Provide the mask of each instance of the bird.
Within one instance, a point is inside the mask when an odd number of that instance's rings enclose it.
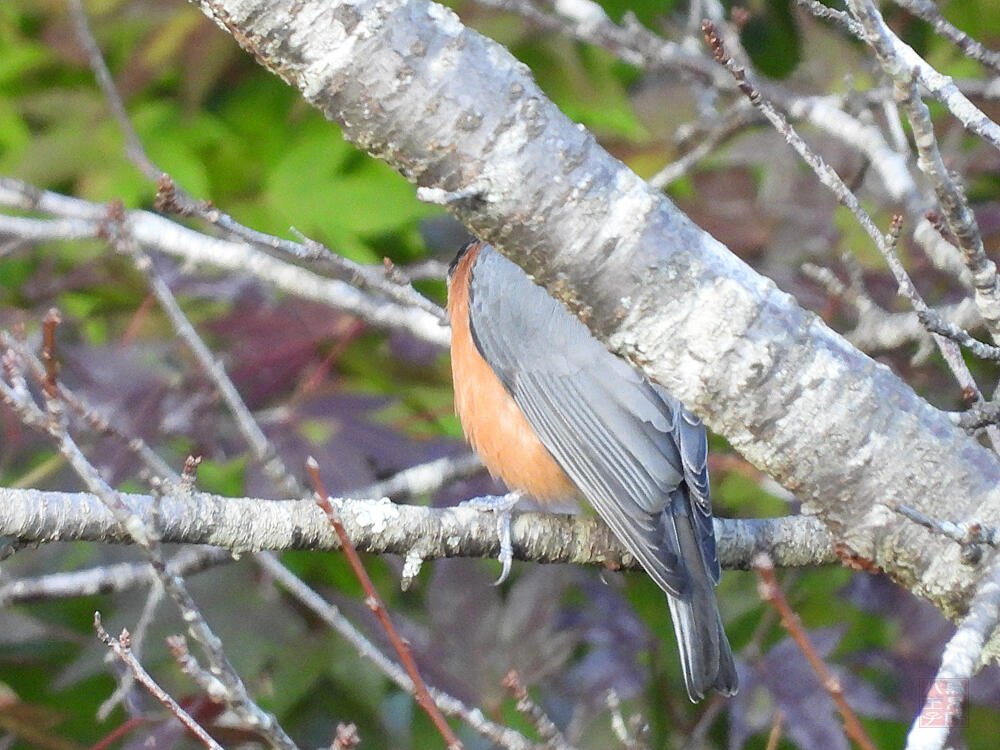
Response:
[[[713,591],[721,576],[713,529],[707,466],[707,435],[702,422],[664,389],[600,343],[573,314],[488,243],[475,239],[463,246],[449,267],[447,309],[452,329],[451,358],[456,410],[466,436],[488,469],[511,489],[514,501],[527,494],[541,505],[582,496],[666,595],[681,658],[686,691],[694,703],[713,691],[729,696],[738,691],[737,671]]]

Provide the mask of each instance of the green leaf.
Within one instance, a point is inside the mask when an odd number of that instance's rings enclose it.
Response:
[[[801,50],[798,30],[792,4],[782,0],[766,0],[763,10],[758,8],[741,30],[741,40],[755,67],[762,73],[774,78],[783,78],[791,74],[801,60]]]
[[[285,232],[290,225],[311,237],[325,242],[338,252],[359,261],[374,262],[379,259],[365,242],[365,238],[411,229],[419,219],[438,211],[417,201],[413,187],[384,164],[365,159],[354,165],[358,152],[342,140],[337,130],[323,122],[313,123],[286,148],[283,156],[268,175],[265,200],[275,223],[280,222]]]
[[[198,483],[205,491],[227,496],[235,497],[242,495],[243,481],[247,461],[246,457],[240,457],[229,461],[203,460],[198,469]]]
[[[680,3],[676,0],[601,0],[599,4],[604,8],[609,17],[617,23],[622,21],[626,13],[632,13],[645,25],[653,30],[659,29],[664,19],[676,12]]]
[[[134,125],[148,152],[151,159],[189,192],[196,196],[207,197],[211,195],[211,182],[204,154],[208,153],[230,135],[224,124],[210,114],[202,112],[185,116],[168,102],[153,100],[134,108],[132,115]]]

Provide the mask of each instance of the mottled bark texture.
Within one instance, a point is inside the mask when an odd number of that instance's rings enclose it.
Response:
[[[195,492],[158,498],[135,494],[120,494],[125,505],[150,528],[155,524],[162,542],[214,545],[237,553],[267,550],[339,548],[338,538],[322,510],[311,500],[270,501],[263,499],[225,497]],[[353,545],[364,552],[397,554],[429,560],[450,557],[496,557],[499,549],[495,515],[466,507],[435,508],[397,504],[387,500],[340,499],[335,503]],[[20,542],[85,541],[126,544],[133,541],[98,497],[88,494],[0,488],[0,535],[17,538]],[[516,559],[538,562],[601,565],[614,569],[639,567],[604,524],[590,515],[515,514],[511,529]],[[833,562],[831,535],[815,517],[795,516],[775,519],[715,519],[721,563],[728,568],[749,569],[757,553],[769,551],[777,565],[785,567],[823,564]]]
[[[883,509],[879,501],[905,502],[934,517],[1000,523],[1000,466],[996,458],[888,370],[858,351],[691,222],[664,197],[601,148],[587,131],[570,121],[539,91],[528,70],[501,46],[464,27],[452,12],[425,0],[200,0],[200,6],[241,44],[343,128],[346,138],[388,163],[418,186],[453,192],[452,210],[467,226],[524,267],[574,310],[594,333],[673,392],[756,465],[796,493],[836,533],[845,554],[863,566],[878,566],[953,617],[965,609],[981,569],[961,563],[956,544],[936,537]]]

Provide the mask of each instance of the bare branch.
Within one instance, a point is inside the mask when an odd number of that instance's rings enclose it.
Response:
[[[848,14],[843,11],[828,7],[817,0],[797,0],[797,4],[804,9],[817,18],[830,21],[837,25],[851,34],[858,37],[862,35],[863,31],[862,27]]]
[[[970,273],[977,305],[991,335],[996,340],[1000,340],[1000,282],[995,264],[986,256],[979,227],[964,192],[951,176],[945,166],[938,148],[928,108],[919,97],[916,85],[910,77],[894,78],[894,90],[896,97],[906,112],[912,126],[919,155],[918,164],[930,180],[943,211],[945,223],[953,236],[957,239],[963,260]]]
[[[811,644],[799,619],[789,604],[777,582],[772,561],[766,554],[761,554],[754,565],[761,579],[759,588],[762,599],[770,604],[778,611],[782,624],[801,649],[823,685],[836,704],[843,718],[847,736],[863,750],[876,750],[874,745],[855,714],[846,701],[842,688]]]
[[[984,572],[980,586],[965,617],[945,648],[940,667],[932,686],[939,686],[941,682],[957,681],[960,692],[959,698],[967,698],[968,681],[981,665],[984,657],[984,650],[1000,619],[1000,555],[994,553],[991,562]],[[950,722],[939,722],[934,726],[923,726],[919,714],[912,726],[907,738],[906,750],[939,750],[945,746],[950,728]],[[923,710],[931,710],[928,702]],[[932,699],[929,693],[928,701]],[[948,718],[958,718],[954,715]]]
[[[989,402],[979,403],[974,405],[964,412],[951,414],[953,421],[967,431],[975,432],[988,426],[1000,424],[1000,404],[995,399]]]
[[[463,746],[447,723],[430,695],[407,642],[402,639],[392,622],[384,603],[377,591],[346,531],[339,514],[326,491],[320,476],[318,463],[311,456],[307,462],[307,469],[313,485],[317,504],[322,509],[334,531],[354,573],[361,584],[366,596],[366,604],[374,612],[402,663],[413,685],[413,693],[418,704],[428,715],[450,750],[462,750]]]
[[[384,674],[405,691],[412,695],[414,688],[407,672],[387,658],[344,617],[336,607],[327,602],[268,553],[261,553],[255,558],[260,566],[273,576],[280,586],[342,636],[364,657],[368,659]],[[430,687],[429,692],[436,705],[447,715],[460,718],[481,735],[509,750],[530,750],[535,746],[517,731],[494,722],[485,717],[479,709],[470,708],[458,699],[440,690]]]
[[[929,0],[895,0],[896,4],[904,8],[909,12],[931,24],[936,32],[953,43],[968,57],[1000,73],[1000,53],[990,50],[964,32],[948,22],[935,4]]]
[[[546,746],[558,750],[567,750],[569,744],[558,727],[538,704],[531,698],[516,671],[510,670],[502,681],[502,685],[509,690],[515,699],[517,710],[526,716],[541,737],[545,740]]]
[[[975,356],[981,359],[1000,362],[1000,347],[990,345],[975,339],[961,327],[944,319],[940,313],[931,309],[919,311],[918,316],[922,324],[931,332],[945,336],[968,350]]]
[[[969,564],[975,564],[979,562],[982,556],[982,545],[988,545],[994,547],[1000,546],[1000,529],[984,525],[974,520],[956,522],[935,520],[908,506],[894,503],[886,506],[911,520],[930,530],[943,535],[963,546],[963,554],[965,561]]]
[[[204,746],[216,750],[224,749],[178,704],[152,678],[133,655],[130,646],[130,635],[124,630],[119,638],[112,638],[102,626],[100,613],[95,613],[94,626],[98,636],[128,668],[134,676],[150,693],[187,727]]]
[[[917,80],[933,97],[944,105],[967,129],[981,137],[996,148],[1000,149],[1000,127],[991,120],[962,93],[950,77],[941,74],[894,34],[885,23],[883,17],[871,0],[847,0],[848,9],[864,30],[864,41],[872,47],[885,71],[894,79],[915,75]]]
[[[213,267],[230,272],[247,273],[284,292],[315,301],[356,316],[377,328],[404,331],[420,339],[442,346],[449,342],[449,332],[436,315],[371,296],[338,279],[326,278],[309,270],[268,255],[251,243],[207,236],[151,212],[133,210],[125,212],[124,221],[130,235],[140,247],[165,253],[188,263]],[[102,240],[102,226],[108,213],[105,205],[38,190],[20,180],[0,176],[0,205],[23,210],[37,211],[61,218],[41,219],[0,215],[0,236],[10,236],[35,241],[62,241],[89,238]]]
[[[158,511],[160,539],[165,543],[207,544],[238,552],[291,549],[335,550],[340,545],[324,516],[310,500],[283,501],[225,497],[198,492],[154,498],[147,495],[121,493],[122,500],[133,514],[147,520]],[[406,554],[418,546],[424,558],[465,557],[495,558],[500,546],[493,514],[463,507],[436,508],[395,504],[386,500],[337,499],[344,525],[357,548],[362,552]],[[131,541],[117,526],[109,510],[94,495],[0,488],[0,534],[38,542],[82,540],[118,544]],[[807,515],[773,519],[715,519],[721,562],[728,568],[749,569],[754,553],[769,550],[779,566],[798,566],[834,563],[833,539],[820,521]],[[516,559],[536,562],[587,564],[629,569],[638,568],[604,525],[592,517],[523,513],[513,516],[512,537]]]
[[[842,205],[848,208],[882,254],[896,281],[900,294],[908,299],[918,313],[928,307],[895,253],[903,220],[899,214],[895,217],[889,234],[885,235],[879,230],[856,196],[830,166],[805,143],[794,128],[764,97],[747,75],[745,70],[736,64],[726,51],[723,41],[711,23],[706,21],[704,27],[706,37],[716,60],[732,74],[740,89],[813,170],[822,183],[830,189]],[[961,388],[982,401],[982,395],[956,344],[942,336],[935,336],[934,340]],[[1000,430],[990,429],[989,435],[995,449],[1000,453]]]
[[[54,573],[33,578],[22,578],[0,585],[0,608],[15,604],[47,600],[55,600],[118,593],[153,583],[157,578],[147,563],[118,563],[79,571]],[[179,551],[167,564],[168,574],[184,577],[233,559],[232,553],[227,550],[210,548],[202,549],[193,548]]]

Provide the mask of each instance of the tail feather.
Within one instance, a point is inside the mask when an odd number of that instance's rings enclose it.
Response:
[[[672,504],[664,513],[665,529],[675,537],[680,557],[687,569],[687,585],[682,596],[667,596],[679,649],[687,692],[693,702],[700,701],[711,689],[728,696],[737,692],[738,682],[733,655],[724,630],[714,594],[714,586],[705,563],[692,523],[686,491],[683,487],[675,491]]]

